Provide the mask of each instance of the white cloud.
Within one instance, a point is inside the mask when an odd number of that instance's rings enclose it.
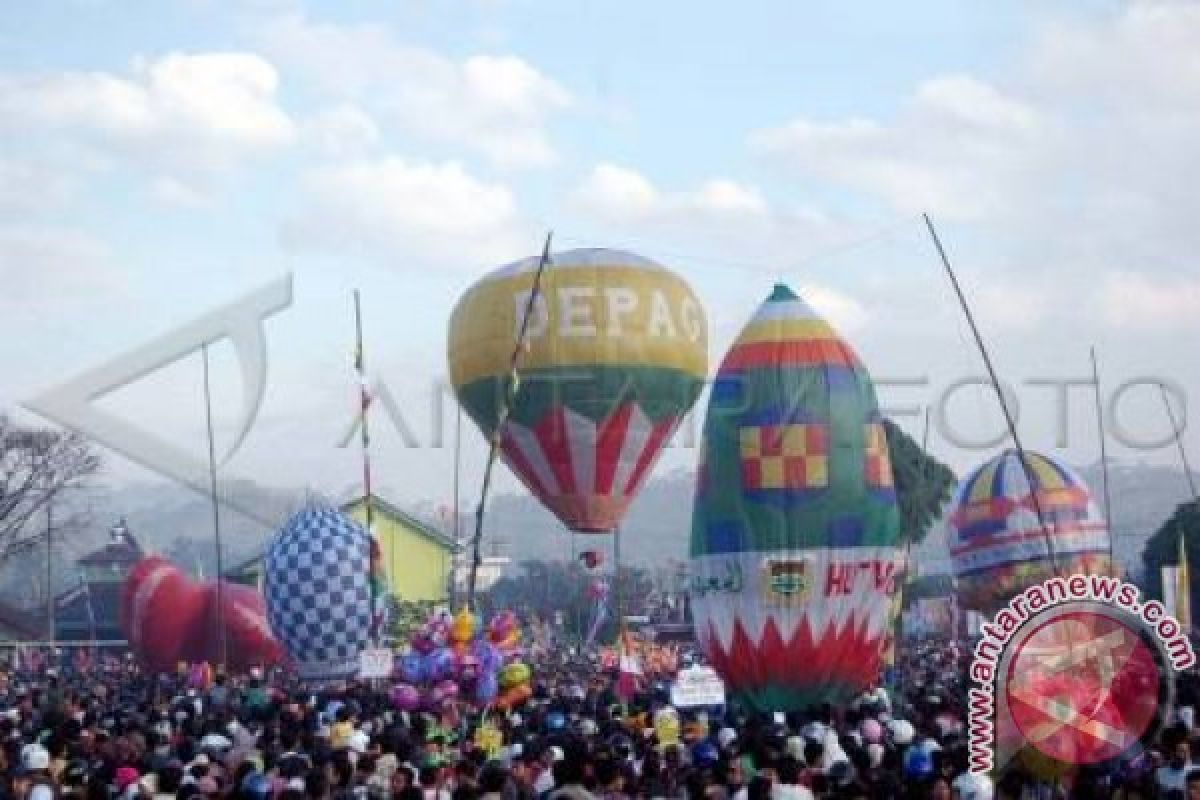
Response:
[[[282,234],[285,245],[294,248],[357,252],[400,268],[417,268],[425,264],[476,268],[480,265],[517,257],[529,249],[531,239],[521,236],[515,198],[507,187],[477,179],[456,162],[431,163],[410,161],[394,156],[314,169],[304,179],[305,207],[285,223]]]
[[[242,158],[289,144],[294,134],[294,123],[277,102],[278,75],[272,64],[252,53],[226,52],[193,54],[173,53],[154,60],[135,59],[128,76],[104,72],[69,71],[43,74],[0,74],[0,123],[12,130],[58,133],[69,138],[82,138],[108,156],[156,168],[165,166],[187,172],[226,168]]]
[[[210,197],[205,191],[190,184],[170,176],[160,176],[152,181],[149,186],[149,193],[151,197],[164,206],[188,209],[202,208],[210,204]]]
[[[0,228],[0,303],[11,307],[48,306],[60,308],[63,302],[84,299],[94,300],[96,293],[114,289],[123,283],[123,276],[113,265],[109,250],[103,243],[83,232],[67,228],[36,225],[11,225]]]
[[[756,189],[746,187],[728,179],[715,179],[707,182],[697,191],[692,199],[693,204],[699,208],[717,212],[756,214],[766,213],[768,209],[766,202]]]
[[[920,85],[892,125],[861,118],[828,124],[801,118],[782,126],[759,131],[751,136],[751,148],[805,175],[851,187],[883,199],[899,212],[908,213],[928,210],[946,218],[969,219],[995,213],[1006,200],[1005,186],[1022,177],[1029,177],[1036,160],[1029,158],[1029,149],[1053,136],[1037,109],[1007,95],[992,86],[967,76],[956,75],[932,79]]]
[[[55,207],[65,202],[72,192],[73,182],[63,173],[43,163],[28,160],[0,158],[0,214],[20,214],[44,211]]]
[[[728,218],[749,217],[766,218],[770,210],[758,190],[727,179],[711,179],[694,190],[675,192],[662,192],[640,173],[633,169],[609,163],[602,163],[595,166],[574,192],[574,203],[588,211],[614,220],[651,222],[703,215]]]
[[[867,310],[859,301],[847,294],[829,287],[810,284],[800,285],[798,292],[816,311],[828,320],[841,335],[850,335],[863,329],[869,322],[870,316]]]
[[[1169,329],[1195,323],[1200,303],[1200,278],[1160,277],[1128,272],[1115,272],[1108,275],[1099,291],[1099,303],[1106,322],[1119,327],[1131,326]]]
[[[323,152],[337,158],[360,156],[378,144],[381,136],[379,127],[371,115],[353,104],[343,104],[320,111],[305,123],[305,129],[309,139]]]
[[[941,75],[917,85],[892,118],[823,121],[804,116],[751,134],[749,146],[771,165],[787,168],[804,185],[854,190],[856,199],[904,214],[930,210],[938,220],[967,224],[957,237],[964,263],[987,263],[1012,287],[991,286],[982,300],[1015,327],[1034,329],[1052,317],[1096,324],[1104,317],[1127,326],[1152,328],[1164,319],[1197,326],[1200,316],[1181,317],[1168,286],[1191,298],[1175,276],[1198,274],[1200,161],[1195,155],[1200,132],[1200,5],[1146,0],[1121,5],[1107,14],[1043,20],[1009,71],[986,81],[966,75]],[[1132,307],[1162,308],[1165,315],[1110,313],[1125,301]],[[1078,285],[1102,287],[1103,291],[1079,292]]]
[[[396,41],[387,29],[376,24],[342,25],[312,22],[297,14],[276,19],[259,33],[263,48],[285,66],[310,80],[316,88],[340,100],[351,100],[370,110],[382,121],[428,141],[442,143],[481,155],[495,165],[512,168],[547,166],[558,158],[546,128],[550,117],[572,106],[572,95],[558,83],[518,57],[509,55],[477,55],[458,62],[425,47],[409,46]]]
[[[658,192],[651,182],[637,171],[616,165],[604,163],[595,166],[576,192],[576,201],[590,210],[613,217],[644,217],[655,213],[660,207],[661,200]]]

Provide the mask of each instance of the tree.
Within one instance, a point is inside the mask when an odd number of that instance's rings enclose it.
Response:
[[[1145,589],[1151,596],[1162,598],[1161,567],[1178,565],[1179,549],[1180,536],[1184,538],[1190,576],[1194,576],[1200,565],[1198,554],[1200,550],[1200,509],[1195,501],[1179,504],[1172,514],[1147,541],[1141,557],[1145,566]],[[1198,609],[1197,602],[1200,597],[1196,590],[1197,583],[1193,577],[1189,589],[1192,609]]]
[[[102,461],[89,441],[79,433],[27,427],[14,422],[7,416],[0,414],[0,564],[28,551],[46,539],[47,525],[35,522],[64,491],[86,487],[89,479],[99,471]],[[54,523],[54,533],[60,535],[79,526],[71,524],[64,506],[62,517]]]
[[[923,539],[931,524],[938,518],[949,499],[957,480],[950,468],[928,454],[910,437],[890,420],[884,419],[884,426],[888,443],[901,520],[900,544],[917,544]]]

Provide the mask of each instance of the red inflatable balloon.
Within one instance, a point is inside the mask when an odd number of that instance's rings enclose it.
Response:
[[[220,659],[219,630],[223,627],[226,640],[226,665],[234,669],[277,664],[283,660],[283,649],[272,634],[266,619],[265,602],[261,594],[248,586],[222,582],[223,625],[217,625],[218,602],[215,582],[197,583],[166,559],[152,555],[137,563],[127,578],[122,591],[121,612],[122,627],[135,654],[146,666],[159,671],[171,670],[180,661],[218,663]]]
[[[265,601],[261,593],[248,586],[223,582],[221,603],[224,608],[224,630],[226,641],[226,664],[233,669],[240,670],[255,666],[267,666],[279,663],[285,658],[283,648],[273,635],[267,621]],[[210,621],[205,627],[205,660],[217,662],[220,652],[218,627],[215,623],[218,602],[215,582],[205,586],[210,604],[204,618]]]
[[[206,589],[193,581],[173,564],[163,558],[152,556],[141,560],[132,569],[123,586],[121,602],[121,624],[132,650],[145,665],[156,670],[170,670],[181,660],[204,660],[190,657],[188,651],[195,647],[199,625],[206,616],[207,600]]]

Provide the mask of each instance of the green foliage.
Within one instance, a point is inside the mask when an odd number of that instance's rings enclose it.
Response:
[[[917,577],[905,586],[903,600],[905,607],[913,605],[915,601],[923,597],[943,597],[953,594],[955,590],[953,579],[950,575],[938,574]]]
[[[1190,575],[1195,576],[1200,565],[1198,558],[1200,551],[1200,509],[1194,501],[1178,505],[1173,513],[1147,541],[1141,557],[1145,566],[1145,588],[1153,597],[1162,598],[1161,567],[1178,564],[1179,536],[1184,536]],[[1200,608],[1196,602],[1200,597],[1196,590],[1197,582],[1193,579],[1190,586],[1191,604],[1192,609]]]
[[[406,643],[410,641],[410,637],[426,623],[435,608],[435,604],[431,602],[420,602],[400,601],[391,596],[389,600],[388,619],[388,633],[398,643]]]
[[[900,544],[920,542],[949,499],[957,479],[949,467],[924,452],[920,445],[889,420],[885,419],[884,426],[888,442],[901,519]]]

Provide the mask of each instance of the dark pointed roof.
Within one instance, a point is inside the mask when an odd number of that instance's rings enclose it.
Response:
[[[131,566],[141,559],[145,554],[141,547],[126,524],[123,518],[110,531],[110,541],[102,547],[80,558],[78,564],[82,566]]]

